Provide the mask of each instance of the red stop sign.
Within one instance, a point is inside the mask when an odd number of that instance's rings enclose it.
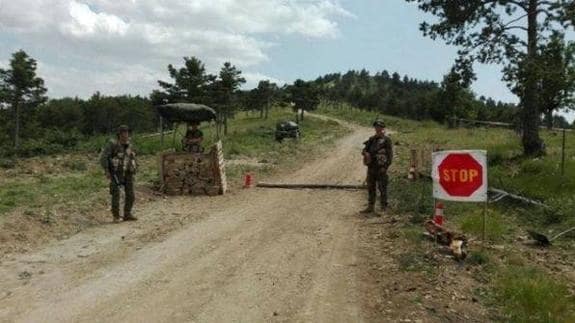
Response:
[[[457,197],[469,197],[483,185],[483,167],[470,154],[464,153],[453,153],[455,154],[450,154],[442,161],[438,167],[439,171],[439,183],[441,186],[449,195]]]

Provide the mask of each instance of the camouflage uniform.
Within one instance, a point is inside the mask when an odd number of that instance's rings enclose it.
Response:
[[[391,165],[393,157],[393,146],[390,138],[386,136],[378,136],[376,135],[371,137],[364,143],[365,147],[362,153],[369,153],[370,158],[367,164],[367,174],[368,198],[368,208],[373,208],[376,198],[376,188],[379,189],[381,196],[381,208],[384,209],[387,207],[387,189],[388,181],[387,168]]]
[[[201,130],[197,129],[188,129],[185,136],[182,140],[183,148],[183,150],[187,152],[198,153],[203,151],[203,149],[200,142],[192,142],[188,140],[191,139],[196,139],[203,138],[203,133]]]
[[[123,186],[125,191],[124,220],[136,219],[132,215],[131,211],[135,200],[134,183],[134,179],[137,167],[135,153],[130,143],[123,144],[116,140],[111,140],[104,149],[100,158],[100,163],[106,173],[110,175],[110,189],[112,209],[112,213],[115,220],[120,219],[120,194],[121,186]]]

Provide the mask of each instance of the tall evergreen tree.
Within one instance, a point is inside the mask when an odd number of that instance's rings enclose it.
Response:
[[[241,75],[242,72],[229,62],[225,62],[219,73],[219,79],[214,84],[218,102],[219,113],[224,126],[224,135],[227,135],[228,131],[228,118],[233,115],[235,102],[235,95],[239,89],[246,81]]]
[[[200,103],[208,103],[208,85],[214,80],[214,76],[207,74],[205,69],[205,65],[197,57],[184,57],[184,66],[178,69],[171,64],[168,67],[169,76],[173,79],[173,83],[171,83],[159,80],[158,83],[162,90],[153,92],[152,99],[155,103],[161,103],[158,101],[164,101],[163,103],[181,102]]]
[[[440,20],[432,24],[424,22],[421,26],[423,33],[433,39],[442,38],[449,44],[459,46],[459,55],[468,61],[484,63],[501,63],[507,66],[521,66],[523,90],[519,95],[522,107],[522,139],[524,155],[537,155],[543,153],[543,145],[539,136],[538,79],[537,69],[538,47],[545,36],[555,30],[561,31],[574,26],[575,20],[575,1],[570,0],[549,1],[545,0],[407,0],[405,1],[418,3],[420,9],[436,16]]]
[[[253,91],[252,101],[251,103],[260,113],[260,117],[267,119],[269,114],[269,110],[271,106],[273,101],[277,96],[279,89],[277,85],[273,83],[268,80],[263,80],[258,83],[257,89],[256,87]]]
[[[540,85],[540,106],[546,117],[548,129],[553,127],[553,113],[561,109],[571,109],[575,108],[575,100],[574,96],[575,90],[575,42],[566,43],[562,34],[555,34],[547,45],[542,47],[539,61]]]
[[[37,64],[35,60],[27,55],[22,49],[14,53],[10,61],[8,69],[0,69],[0,103],[5,103],[12,107],[13,115],[13,133],[14,147],[17,152],[20,147],[21,128],[23,117],[23,113],[30,113],[38,106],[47,100],[45,94],[47,90],[44,86],[44,80],[36,75]]]
[[[317,89],[314,85],[309,82],[306,82],[298,78],[290,88],[289,92],[290,92],[291,99],[294,104],[295,111],[301,113],[300,120],[303,121],[304,117],[304,111],[311,111],[316,109],[320,102],[319,93]]]

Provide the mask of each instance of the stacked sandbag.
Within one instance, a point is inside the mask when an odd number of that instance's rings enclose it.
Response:
[[[178,152],[164,153],[161,157],[161,173],[163,188],[164,192],[169,195],[214,195],[223,194],[226,189],[223,156],[221,152],[221,145],[215,145],[213,149],[208,153],[194,153]]]

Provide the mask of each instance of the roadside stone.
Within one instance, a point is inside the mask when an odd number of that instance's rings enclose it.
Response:
[[[27,271],[22,271],[24,272],[20,272],[18,275],[19,280],[23,280],[30,279],[32,277],[32,273],[31,273]]]

